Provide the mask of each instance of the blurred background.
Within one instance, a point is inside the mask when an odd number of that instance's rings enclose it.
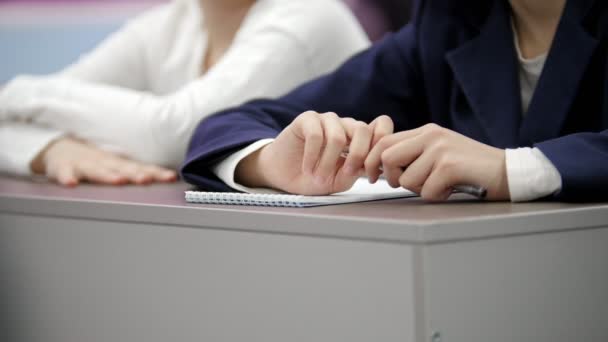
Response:
[[[79,55],[91,49],[110,33],[118,29],[129,18],[152,6],[167,1],[157,0],[0,0],[0,54],[2,58],[0,65],[0,84],[5,83],[18,74],[45,74],[57,71],[77,59]],[[372,40],[378,40],[388,32],[396,30],[407,22],[410,16],[410,0],[342,0],[352,9]]]

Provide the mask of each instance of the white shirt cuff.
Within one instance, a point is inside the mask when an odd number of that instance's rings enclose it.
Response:
[[[0,146],[2,146],[0,153],[0,171],[18,175],[32,175],[31,163],[36,156],[53,141],[65,134],[65,132],[58,130],[19,123],[9,123],[0,125]]]
[[[229,156],[219,163],[212,167],[212,172],[226,184],[235,190],[247,193],[281,193],[272,189],[258,188],[249,188],[235,182],[234,178],[237,166],[244,159],[255,152],[274,141],[274,139],[264,139],[258,141],[239,151]]]
[[[550,160],[537,148],[506,149],[506,163],[509,191],[512,202],[522,202],[534,200],[554,194],[560,191],[562,187],[562,178],[558,171]]]

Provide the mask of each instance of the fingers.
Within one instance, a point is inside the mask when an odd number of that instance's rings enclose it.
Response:
[[[423,199],[433,202],[439,202],[447,200],[452,193],[452,185],[457,183],[451,173],[440,167],[436,167],[431,173],[422,188],[420,194]]]
[[[126,179],[130,182],[136,184],[142,185],[151,183],[154,179],[154,177],[151,173],[146,171],[143,167],[136,163],[119,158],[115,157],[106,159],[103,163],[103,166],[108,169]]]
[[[120,185],[125,184],[129,182],[129,178],[125,175],[113,170],[98,163],[86,161],[87,162],[78,163],[76,166],[76,171],[80,179],[88,181],[93,183],[109,185]]]
[[[401,141],[404,132],[395,134],[383,137],[377,142],[369,153],[364,163],[365,171],[371,183],[375,183],[379,177],[382,173],[381,169],[382,163],[382,155],[384,151]]]
[[[404,188],[412,191],[418,194],[420,194],[424,185],[433,169],[434,163],[434,157],[430,154],[423,154],[410,164],[401,175],[398,180],[399,185]]]
[[[370,152],[365,162],[365,168],[367,176],[372,183],[376,182],[381,173],[380,168],[382,164],[382,156],[385,151],[394,145],[404,141],[412,139],[417,137],[421,137],[420,142],[422,143],[432,141],[437,136],[442,133],[443,129],[438,126],[433,124],[429,124],[412,130],[397,133],[383,137],[376,143]],[[418,150],[414,151],[419,154]],[[401,165],[406,166],[407,164]]]
[[[302,163],[302,171],[304,174],[312,176],[316,166],[319,161],[324,142],[324,130],[319,115],[314,112],[306,112],[296,119],[301,131],[301,137],[304,141],[304,149]]]
[[[420,135],[401,141],[386,149],[381,155],[381,159],[384,175],[390,185],[396,188],[401,187],[400,178],[405,169],[409,168],[410,164],[416,160],[421,156],[425,149],[425,142]]]
[[[86,181],[99,184],[114,185],[120,185],[129,183],[140,184],[145,184],[153,182],[168,182],[177,180],[177,174],[173,171],[156,166],[148,165],[126,159],[122,157],[99,149],[85,142],[70,138],[64,138],[55,143],[49,148],[44,157],[46,176],[65,186],[76,186],[82,181]]]
[[[311,111],[299,116],[290,127],[291,134],[285,136],[295,140],[293,153],[297,154],[301,153],[301,174],[311,176],[316,188],[323,188],[329,185],[339,188],[347,185],[366,173],[375,182],[381,173],[380,168],[382,164],[382,152],[404,139],[420,134],[419,130],[414,130],[393,135],[394,125],[390,117],[386,116],[381,116],[377,118],[369,125],[351,118],[340,118],[334,113],[321,114]],[[394,173],[393,180],[394,186],[399,186],[399,178],[402,173],[396,162],[386,164],[392,166],[388,173]],[[347,158],[343,158],[343,151],[349,151]]]
[[[315,179],[318,184],[324,184],[328,179],[336,174],[337,170],[337,166],[343,152],[347,146],[348,141],[346,133],[338,116],[334,113],[329,113],[321,116],[321,121],[323,128],[325,147],[315,173]]]
[[[394,124],[391,118],[385,115],[380,116],[370,123],[370,127],[373,131],[373,135],[372,146],[375,146],[378,142],[378,141],[386,136],[390,135],[394,133]]]
[[[131,183],[140,185],[149,184],[153,182],[171,182],[177,180],[177,175],[175,171],[170,170],[156,166],[143,164],[114,156],[110,156],[104,163],[106,167],[122,177],[126,178]]]
[[[177,181],[177,173],[176,171],[160,167],[154,166],[145,166],[144,168],[153,175],[153,177],[156,181],[163,182],[173,182]]]
[[[74,165],[65,165],[59,166],[57,170],[47,176],[56,180],[59,184],[72,187],[77,185],[82,181],[87,181],[92,183],[108,185],[123,185],[129,183],[140,185],[148,184],[154,182],[172,182],[177,179],[177,175],[175,171],[169,170],[154,166],[139,165],[130,161],[123,164],[116,164],[111,167],[99,165],[87,162],[81,162]]]
[[[50,174],[47,175],[49,178],[54,179],[61,185],[69,187],[73,187],[78,185],[80,180],[77,175],[75,168],[71,165],[62,165],[56,170],[52,170]]]
[[[369,152],[372,139],[372,133],[369,126],[363,122],[358,121],[351,119],[344,122],[348,137],[351,140],[348,148],[349,152],[343,168],[344,174],[348,176],[353,176],[358,175],[359,170],[361,170]]]
[[[372,145],[384,137],[392,134],[394,127],[392,120],[387,116],[378,117],[370,125],[350,118],[340,118],[334,113],[321,114],[311,111],[304,113],[297,118],[292,126],[294,134],[298,139],[302,139],[304,143],[304,149],[302,159],[302,173],[308,175],[314,175],[316,182],[321,184],[331,177],[336,175],[339,169],[345,176],[359,176]],[[348,149],[349,154],[346,160],[342,161],[341,154]]]
[[[382,115],[374,120],[370,125],[373,131],[373,136],[372,147],[376,146],[382,139],[393,134],[394,132],[394,124],[391,118],[386,115]],[[375,183],[382,173],[382,171],[378,168],[371,167],[367,172],[368,177],[372,183]]]

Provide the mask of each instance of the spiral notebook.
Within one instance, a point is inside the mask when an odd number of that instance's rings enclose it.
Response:
[[[349,191],[325,196],[308,196],[284,194],[260,194],[238,193],[226,193],[191,191],[186,191],[185,196],[186,201],[190,203],[211,204],[256,206],[279,207],[308,207],[323,206],[373,201],[419,196],[412,192],[401,188],[397,189],[391,188],[385,180],[381,179],[375,184],[371,184],[365,179],[359,179]]]

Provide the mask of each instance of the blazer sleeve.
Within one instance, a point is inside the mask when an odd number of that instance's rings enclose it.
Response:
[[[231,154],[256,141],[275,137],[300,114],[309,110],[320,112],[334,112],[341,116],[369,122],[378,116],[386,114],[392,117],[397,131],[419,126],[429,121],[422,90],[422,82],[416,45],[416,30],[412,24],[395,34],[387,37],[376,45],[352,58],[332,73],[305,84],[278,100],[257,100],[235,108],[223,111],[201,122],[195,131],[189,146],[186,160],[181,169],[181,174],[186,181],[205,189],[216,191],[227,191],[231,190],[212,173],[211,167]]]
[[[0,123],[0,155],[0,173],[5,173],[22,176],[30,176],[34,174],[31,168],[31,163],[42,150],[52,142],[60,138],[65,134],[62,131],[46,127],[41,127],[21,122]]]
[[[599,201],[608,199],[608,129],[598,133],[578,133],[543,142],[536,145],[554,165],[562,176],[562,188],[560,192],[554,195],[555,199],[562,201]]]

